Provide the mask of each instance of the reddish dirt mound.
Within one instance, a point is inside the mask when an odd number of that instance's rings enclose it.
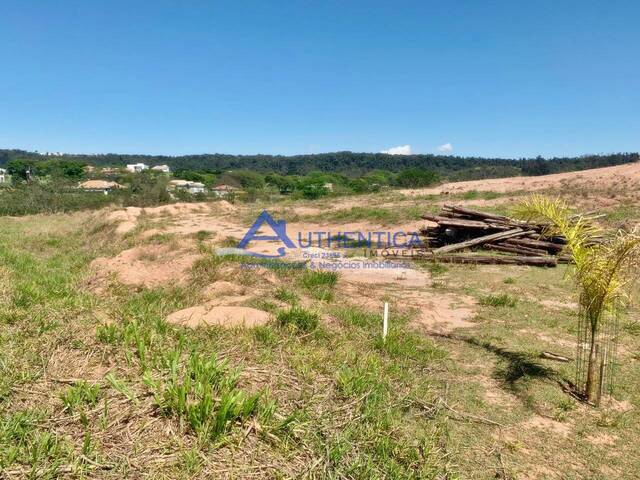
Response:
[[[620,184],[627,184],[627,186],[640,185],[640,162],[623,165],[541,176],[517,177],[447,183],[435,188],[408,190],[401,192],[408,196],[449,193],[459,193],[473,190],[482,191],[492,191],[504,193],[521,190],[532,191],[550,188],[557,188],[567,185],[583,185],[590,186],[597,185],[600,189]]]
[[[191,267],[198,257],[198,255],[185,250],[173,250],[165,245],[145,245],[126,250],[112,258],[99,258],[93,261],[91,265],[100,278],[115,274],[118,280],[124,284],[137,286],[152,287],[164,284],[172,284],[179,283],[185,280]]]
[[[189,308],[172,313],[167,318],[167,322],[194,328],[199,326],[216,325],[227,327],[253,327],[266,324],[270,320],[271,316],[267,312],[248,307],[234,306],[218,306],[207,304]]]

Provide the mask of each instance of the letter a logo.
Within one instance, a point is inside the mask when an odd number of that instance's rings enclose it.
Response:
[[[286,220],[275,221],[267,210],[263,210],[238,245],[238,248],[245,249],[251,240],[279,240],[288,248],[296,248],[294,244],[289,238],[286,233]],[[273,258],[283,257],[285,254],[285,247],[280,247],[277,249],[278,255],[269,255],[249,252],[250,255],[258,257]],[[258,231],[264,223],[268,224],[276,235],[258,235]]]

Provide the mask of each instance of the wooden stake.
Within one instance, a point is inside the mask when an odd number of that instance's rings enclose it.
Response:
[[[389,306],[388,302],[384,303],[383,324],[383,343],[386,339],[386,338],[388,331],[388,322],[389,310]]]

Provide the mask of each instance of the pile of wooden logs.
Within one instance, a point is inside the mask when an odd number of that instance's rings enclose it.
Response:
[[[568,263],[569,257],[563,252],[566,241],[561,237],[547,235],[545,225],[526,222],[508,217],[445,204],[439,215],[424,214],[421,218],[433,222],[435,226],[427,226],[420,231],[427,248],[423,257],[442,262],[455,263],[508,264],[546,266],[555,266],[559,263]],[[456,253],[465,250],[490,250],[494,255],[463,254]]]

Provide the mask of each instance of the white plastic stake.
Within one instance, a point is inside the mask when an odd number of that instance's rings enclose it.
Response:
[[[383,341],[385,340],[388,332],[388,322],[389,310],[389,306],[388,302],[384,302],[383,326]]]

